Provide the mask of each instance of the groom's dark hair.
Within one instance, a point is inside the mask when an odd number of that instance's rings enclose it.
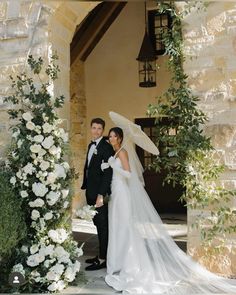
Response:
[[[90,126],[92,126],[93,123],[100,124],[101,124],[104,130],[105,126],[105,121],[103,119],[99,118],[95,118],[91,120],[91,122]]]

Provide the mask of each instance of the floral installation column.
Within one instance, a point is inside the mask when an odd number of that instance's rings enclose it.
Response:
[[[49,65],[44,65],[42,58],[36,60],[30,55],[28,59],[29,74],[23,73],[14,78],[11,77],[12,83],[12,95],[4,100],[10,104],[9,114],[12,121],[12,142],[8,157],[8,166],[12,174],[10,182],[15,192],[23,201],[22,207],[27,225],[27,237],[21,244],[17,250],[16,261],[12,271],[19,271],[24,275],[26,282],[19,290],[33,292],[54,292],[63,290],[70,282],[74,281],[80,269],[80,262],[76,259],[82,255],[82,250],[73,239],[71,233],[70,203],[71,203],[70,183],[75,176],[74,171],[64,159],[68,138],[68,134],[60,126],[62,122],[57,115],[56,109],[62,107],[64,102],[64,96],[54,97],[52,90],[54,83],[58,76],[59,69],[56,63],[57,55],[52,55]]]

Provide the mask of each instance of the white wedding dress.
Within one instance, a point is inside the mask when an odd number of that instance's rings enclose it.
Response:
[[[136,154],[133,144],[126,142],[125,147],[128,153],[131,173],[123,170],[120,159],[112,157],[109,162],[110,166],[113,168],[112,191],[111,199],[109,203],[109,238],[107,258],[107,274],[105,278],[106,283],[116,290],[125,293],[143,293],[168,294],[178,294],[185,295],[196,294],[227,293],[236,294],[236,280],[224,278],[216,275],[208,271],[189,256],[184,253],[174,242],[164,227],[158,214],[152,204],[144,188],[142,174],[143,170]]]

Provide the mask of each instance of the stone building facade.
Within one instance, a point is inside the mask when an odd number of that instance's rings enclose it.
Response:
[[[4,149],[10,138],[8,116],[6,112],[9,106],[3,103],[3,97],[11,93],[9,75],[14,75],[26,68],[27,55],[42,56],[46,61],[55,49],[60,57],[59,64],[61,71],[60,77],[54,86],[55,94],[65,94],[66,102],[61,112],[61,117],[65,118],[64,126],[70,133],[71,154],[70,159],[73,165],[82,175],[82,171],[87,145],[87,134],[88,124],[86,116],[87,112],[85,70],[84,63],[77,59],[71,66],[70,61],[70,45],[77,26],[81,23],[86,16],[100,2],[78,1],[48,1],[42,2],[22,0],[23,1],[0,1],[0,156],[4,156]],[[222,184],[228,188],[236,188],[236,53],[236,2],[210,1],[206,10],[194,10],[184,19],[183,26],[184,47],[187,59],[184,65],[185,70],[189,77],[189,82],[192,89],[200,98],[200,107],[209,115],[209,121],[205,127],[206,132],[212,137],[213,144],[219,153],[221,160],[226,166],[226,170],[221,178]],[[228,243],[226,254],[221,264],[207,261],[203,261],[211,270],[236,275],[235,261],[235,241],[231,238]],[[198,259],[201,259],[201,249],[199,245],[199,234],[189,231],[188,247],[190,253]],[[83,203],[83,196],[80,190],[80,178],[75,184],[75,206],[79,203]],[[188,216],[190,224],[196,212],[189,212]],[[181,10],[182,2],[177,2]]]

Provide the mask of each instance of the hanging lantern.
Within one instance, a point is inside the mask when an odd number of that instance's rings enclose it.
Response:
[[[156,57],[154,49],[147,30],[146,11],[146,1],[145,3],[145,32],[142,44],[137,59],[139,62],[139,86],[142,87],[155,87],[156,85]]]

